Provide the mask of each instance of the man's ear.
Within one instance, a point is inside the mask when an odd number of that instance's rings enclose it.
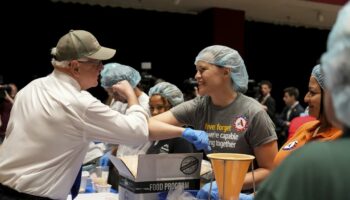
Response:
[[[71,61],[69,64],[70,69],[72,74],[77,75],[78,74],[80,69],[79,68],[79,63],[76,61]]]

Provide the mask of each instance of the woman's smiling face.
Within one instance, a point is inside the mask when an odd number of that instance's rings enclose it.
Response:
[[[309,82],[308,91],[304,98],[305,103],[307,103],[309,107],[309,115],[319,119],[320,115],[321,102],[322,94],[322,90],[316,79],[312,76],[311,75]]]

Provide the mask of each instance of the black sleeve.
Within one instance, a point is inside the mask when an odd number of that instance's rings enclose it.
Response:
[[[284,127],[284,124],[286,120],[286,116],[289,108],[286,106],[285,106],[282,111],[279,115],[276,115],[276,126],[279,127]]]
[[[275,118],[276,106],[275,100],[273,98],[269,98],[268,101],[266,101],[267,112],[271,119],[275,122]]]

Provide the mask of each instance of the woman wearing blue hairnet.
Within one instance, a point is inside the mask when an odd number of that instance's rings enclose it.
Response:
[[[309,110],[309,115],[314,117],[318,120],[311,121],[304,124],[298,128],[296,132],[281,148],[277,154],[274,160],[274,166],[278,166],[290,153],[307,143],[318,140],[321,141],[326,141],[333,140],[339,138],[342,134],[341,130],[333,126],[327,118],[322,105],[326,91],[324,91],[325,85],[324,74],[321,70],[321,65],[316,65],[313,69],[310,77],[308,89],[309,89],[303,100],[308,104]]]
[[[237,51],[226,46],[214,45],[206,48],[201,51],[195,59],[195,63],[197,72],[195,78],[198,83],[198,92],[200,96],[177,106],[166,112],[151,118],[149,123],[150,127],[150,132],[156,132],[162,129],[164,132],[168,129],[158,124],[158,120],[164,122],[175,125],[181,126],[186,124],[192,126],[196,129],[204,130],[208,133],[209,141],[213,152],[241,153],[254,155],[256,158],[254,177],[256,183],[261,182],[269,173],[273,166],[273,159],[277,152],[277,137],[275,132],[273,123],[265,111],[257,101],[243,94],[247,90],[248,82],[248,75],[243,61]],[[253,186],[253,177],[251,171],[246,175],[243,189],[251,189]]]
[[[148,101],[149,103],[149,98],[146,93],[145,93],[138,87],[141,77],[138,71],[133,68],[129,66],[116,63],[107,63],[101,72],[101,84],[109,93],[111,89],[111,86],[123,80],[127,80],[134,89],[136,95],[140,104],[145,110],[150,115]],[[143,144],[135,146],[127,145],[119,145],[117,153],[118,156],[144,154],[150,146],[152,142],[147,142]],[[114,93],[114,99],[109,106],[114,110],[118,111],[121,113],[125,114],[128,107],[128,105],[125,101],[123,97],[118,95],[117,93]]]
[[[328,92],[325,92],[324,105],[327,118],[331,121],[333,125],[343,129],[344,133],[342,138],[331,142],[313,142],[295,151],[289,156],[282,163],[261,186],[255,200],[278,200],[276,199],[290,200],[294,199],[303,200],[317,199],[318,200],[341,199],[350,199],[349,187],[350,183],[350,176],[349,172],[350,160],[349,152],[350,142],[350,62],[350,3],[347,3],[338,16],[335,26],[333,27],[328,39],[327,52],[322,56],[321,63],[321,67],[324,72],[325,78],[325,87]]]
[[[139,72],[133,68],[129,66],[116,63],[110,63],[106,64],[101,72],[101,85],[109,94],[113,96],[109,106],[113,109],[123,114],[127,113],[128,105],[125,100],[125,98],[117,93],[113,93],[112,86],[117,83],[124,80],[128,81],[132,87],[135,94],[141,107],[149,114],[149,104],[148,106],[149,99],[148,95],[141,90],[138,86],[141,79]],[[150,141],[148,141],[139,145],[122,145],[124,144],[117,145],[107,144],[108,148],[107,147],[108,152],[100,158],[100,166],[109,166],[108,184],[111,184],[114,189],[118,189],[119,174],[115,167],[109,161],[109,155],[114,155],[121,156],[130,155],[145,154],[147,150],[152,144]]]
[[[149,103],[151,115],[154,116],[158,115],[183,102],[184,100],[181,90],[174,85],[170,83],[166,82],[161,82],[149,89]],[[153,142],[151,147],[147,150],[146,154],[170,153],[191,153],[195,151],[191,143],[186,140],[182,138],[171,138],[173,139],[162,140]]]

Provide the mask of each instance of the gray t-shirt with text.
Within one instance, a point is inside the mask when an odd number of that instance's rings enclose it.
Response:
[[[240,153],[254,155],[253,149],[261,145],[272,141],[277,140],[274,125],[266,112],[256,100],[238,92],[237,98],[232,103],[225,107],[214,106],[209,96],[198,97],[192,100],[183,103],[171,109],[171,111],[179,122],[192,126],[194,129],[205,130],[208,134],[211,148],[213,153]]]

